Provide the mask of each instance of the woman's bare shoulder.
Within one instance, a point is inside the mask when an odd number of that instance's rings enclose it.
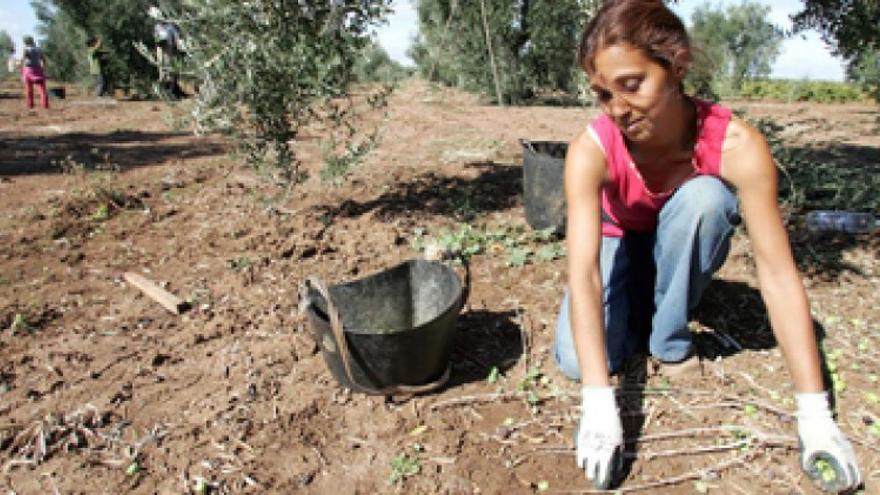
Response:
[[[766,142],[762,134],[753,126],[739,117],[733,116],[728,125],[722,147],[722,153],[734,152],[752,150],[756,147],[761,148],[765,146]]]
[[[605,169],[605,153],[595,134],[588,128],[582,131],[569,142],[566,158],[566,168],[577,168],[582,173],[591,171],[594,172]]]
[[[767,173],[767,169],[774,167],[769,147],[763,135],[753,126],[738,117],[732,117],[727,129],[724,141],[722,145],[722,176],[738,183],[737,179],[743,179]]]

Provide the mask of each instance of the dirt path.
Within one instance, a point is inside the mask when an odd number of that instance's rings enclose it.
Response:
[[[409,82],[393,96],[380,144],[343,184],[320,182],[314,142],[305,142],[308,179],[284,204],[270,201],[275,191],[226,154],[219,138],[202,139],[169,130],[165,105],[149,102],[55,101],[51,112],[25,111],[18,100],[0,99],[0,487],[13,493],[198,493],[203,485],[212,493],[489,493],[580,492],[589,488],[570,451],[579,388],[558,373],[550,355],[556,307],[566,278],[564,260],[553,254],[560,242],[535,236],[523,221],[520,138],[569,140],[596,111],[557,107],[493,108],[454,92]],[[817,493],[798,470],[792,392],[759,297],[746,236],[737,234],[731,255],[691,323],[706,358],[702,374],[671,382],[635,366],[623,380],[623,409],[631,453],[623,488],[651,487],[659,493]],[[495,236],[472,261],[473,285],[469,304],[459,319],[451,383],[439,393],[399,403],[346,392],[333,381],[297,307],[299,283],[311,274],[335,283],[369,274],[415,256],[419,237],[460,231],[464,223]],[[866,239],[816,238],[796,229],[792,235],[838,387],[839,424],[854,442],[871,494],[880,483],[880,436],[877,242]],[[880,161],[877,109],[854,105],[829,106],[738,104],[750,116],[772,116],[787,123],[786,145],[835,151],[829,157],[876,174]],[[138,271],[194,304],[193,311],[174,317],[123,282],[124,271]],[[729,334],[743,349],[719,344],[719,333]],[[516,258],[528,249],[533,254],[522,267]]]

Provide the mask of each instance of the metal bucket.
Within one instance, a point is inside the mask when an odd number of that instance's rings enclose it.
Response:
[[[464,285],[455,271],[445,263],[422,260],[410,260],[394,267],[355,281],[327,287],[315,278],[306,279],[301,290],[301,304],[308,317],[313,335],[321,349],[327,367],[340,384],[353,390],[375,395],[391,395],[401,393],[424,393],[439,388],[449,379],[450,359],[457,318],[467,298],[469,289],[469,269]]]
[[[564,164],[568,146],[566,142],[520,140],[523,147],[523,180],[526,220],[531,227],[537,230],[553,229],[556,233],[563,234],[565,229],[566,217],[566,204],[564,190]]]

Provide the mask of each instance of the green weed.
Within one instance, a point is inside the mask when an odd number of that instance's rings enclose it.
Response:
[[[249,268],[255,265],[255,261],[247,256],[240,257],[234,258],[227,260],[227,267],[233,270],[241,270]]]
[[[495,384],[498,380],[500,376],[500,374],[499,369],[495,366],[493,366],[489,373],[487,377],[487,382],[490,384]]]
[[[833,467],[826,459],[819,458],[814,461],[814,467],[816,471],[820,474],[821,478],[824,482],[829,483],[834,482],[837,478],[837,474]]]
[[[553,261],[564,257],[566,253],[565,247],[560,244],[553,244],[547,245],[541,247],[536,254],[536,258],[540,261],[545,262]]]
[[[418,459],[414,457],[409,457],[406,453],[401,453],[393,458],[391,462],[391,473],[388,481],[392,484],[398,483],[409,477],[419,474],[421,467]]]
[[[532,250],[526,247],[513,247],[508,252],[508,256],[506,262],[506,266],[511,267],[522,267],[529,263],[533,253]]]
[[[90,220],[97,222],[101,222],[105,221],[110,218],[110,211],[109,206],[105,203],[100,203],[93,214],[91,215]]]
[[[561,242],[540,246],[536,254],[533,248],[534,242],[548,242],[556,233],[551,229],[528,232],[521,226],[503,227],[477,226],[463,223],[452,229],[444,229],[434,236],[428,236],[424,228],[415,228],[410,238],[410,246],[419,252],[429,245],[434,245],[441,251],[455,254],[466,259],[477,254],[504,255],[506,267],[522,267],[534,261],[551,261],[565,256],[565,249]]]
[[[21,332],[30,333],[34,331],[34,327],[29,323],[25,315],[21,313],[16,313],[10,326],[10,331],[12,335],[16,335]]]
[[[751,418],[755,418],[758,414],[758,410],[757,407],[752,404],[746,404],[743,409],[745,414]]]

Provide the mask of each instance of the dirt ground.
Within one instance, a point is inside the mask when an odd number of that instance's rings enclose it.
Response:
[[[573,460],[572,433],[579,406],[578,387],[557,372],[551,353],[555,313],[567,278],[559,240],[534,235],[524,221],[520,139],[569,140],[596,110],[556,106],[494,108],[459,93],[408,81],[392,96],[378,145],[343,183],[321,182],[315,136],[303,141],[304,168],[313,174],[282,201],[271,199],[278,192],[230,155],[220,137],[199,138],[169,129],[169,109],[162,103],[71,98],[52,101],[52,109],[27,111],[10,87],[0,96],[0,492],[17,494],[216,493],[588,493],[590,487]],[[619,380],[628,449],[622,492],[693,493],[818,493],[798,467],[792,388],[759,296],[747,235],[738,231],[729,257],[691,321],[703,359],[701,373],[670,381],[639,361]],[[458,321],[450,382],[436,394],[394,400],[348,392],[333,380],[298,308],[299,285],[311,274],[333,283],[356,279],[416,256],[418,241],[464,225],[498,234],[471,261],[473,281],[470,298]],[[822,339],[829,383],[836,383],[837,420],[856,448],[868,493],[880,493],[880,322],[877,237],[818,236],[805,232],[793,218],[791,235]],[[875,106],[733,102],[750,117],[768,116],[786,124],[785,145],[807,149],[836,166],[861,166],[868,175],[880,172],[880,127]],[[126,271],[140,273],[193,304],[182,316],[171,314],[122,280]]]

